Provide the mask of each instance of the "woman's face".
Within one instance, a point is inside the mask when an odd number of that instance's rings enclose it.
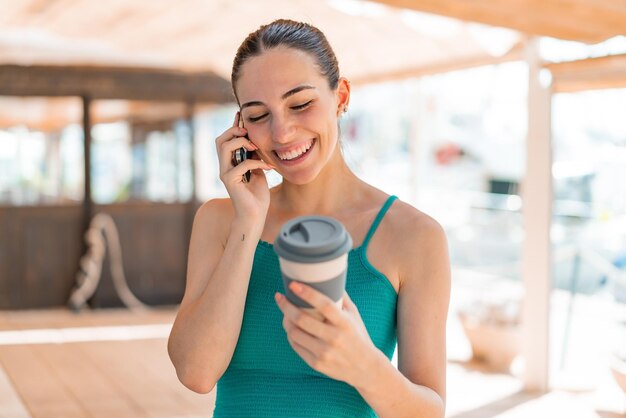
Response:
[[[295,184],[305,184],[315,179],[334,153],[338,142],[337,118],[342,106],[348,103],[349,89],[345,80],[340,80],[339,87],[335,92],[331,90],[326,79],[320,74],[313,58],[308,54],[299,50],[279,47],[270,50],[248,60],[241,66],[241,74],[236,86],[242,117],[250,140],[259,147],[257,151],[262,160],[274,166],[284,179]]]

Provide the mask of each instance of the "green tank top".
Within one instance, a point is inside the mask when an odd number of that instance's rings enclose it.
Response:
[[[274,292],[285,293],[280,272],[278,259],[271,243],[259,241],[255,252],[240,335],[229,366],[218,382],[214,418],[239,417],[287,417],[292,418],[351,417],[377,417],[373,410],[352,386],[329,377],[312,369],[289,345],[282,323],[283,315],[275,303]],[[396,196],[390,196],[381,209],[370,228],[362,245],[349,251],[346,285],[346,291],[357,307],[373,343],[391,360],[397,343],[396,324],[397,293],[385,275],[374,268],[366,258],[366,250],[372,236]]]

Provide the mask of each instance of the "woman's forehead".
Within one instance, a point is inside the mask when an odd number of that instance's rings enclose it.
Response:
[[[237,90],[239,98],[242,102],[250,100],[259,100],[258,95],[267,96],[275,96],[279,98],[285,93],[300,85],[310,85],[316,87],[318,91],[325,81],[320,72],[315,62],[308,53],[296,50],[283,48],[277,48],[263,52],[261,55],[250,58],[242,65],[240,76],[237,82]]]

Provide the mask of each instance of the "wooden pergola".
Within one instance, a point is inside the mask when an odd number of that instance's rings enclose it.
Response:
[[[227,103],[233,100],[229,81],[209,71],[191,73],[170,69],[100,66],[20,65],[0,64],[0,95],[34,99],[45,102],[44,109],[53,110],[29,119],[16,109],[6,110],[0,117],[0,124],[9,126],[17,120],[26,120],[32,128],[46,132],[56,132],[73,121],[71,113],[60,109],[80,101],[82,110],[80,116],[84,141],[84,188],[82,205],[52,205],[25,207],[0,207],[3,240],[21,244],[3,246],[2,259],[13,261],[0,263],[0,276],[6,277],[0,303],[2,309],[45,307],[65,304],[75,280],[79,259],[86,249],[83,237],[95,212],[103,211],[112,215],[120,226],[126,225],[120,233],[126,257],[125,268],[135,277],[149,274],[151,284],[142,285],[140,280],[133,280],[135,290],[152,303],[173,303],[180,295],[184,286],[184,280],[187,240],[196,205],[195,199],[187,203],[157,204],[134,202],[123,204],[95,205],[92,198],[91,163],[91,128],[95,123],[139,117],[133,136],[146,124],[147,117],[163,126],[163,122],[178,118],[187,119],[192,130],[191,118],[197,104]],[[164,249],[155,251],[151,242],[158,240],[155,231],[169,230],[177,243],[163,258]],[[110,100],[133,101],[119,112],[93,115],[97,105]],[[112,303],[114,296],[109,280],[110,274],[105,266],[103,273],[103,304]],[[155,269],[146,273],[146,257],[156,257]],[[47,227],[42,229],[40,224],[45,220]],[[37,236],[34,241],[23,236]],[[191,172],[195,169],[192,159]],[[155,287],[155,281],[163,284]]]
[[[433,40],[416,29],[416,22],[433,19],[425,15],[407,17],[404,11],[383,6],[367,11],[350,2],[333,3],[301,0],[286,3],[275,0],[247,2],[191,1],[176,4],[143,0],[130,2],[115,0],[104,3],[92,0],[61,0],[54,2],[28,0],[21,2],[0,2],[0,127],[26,121],[35,129],[53,132],[72,122],[82,121],[85,141],[85,187],[82,207],[5,207],[7,224],[18,225],[9,236],[19,239],[20,234],[48,235],[31,244],[7,248],[7,259],[23,260],[8,267],[0,267],[0,274],[12,278],[0,308],[40,307],[64,303],[74,278],[81,250],[82,233],[97,210],[114,213],[120,229],[128,277],[144,276],[145,254],[155,254],[145,247],[159,241],[155,231],[140,223],[149,222],[157,232],[160,215],[182,241],[187,240],[195,205],[131,203],[96,208],[91,200],[90,155],[92,125],[107,120],[98,109],[103,100],[140,100],[146,103],[178,103],[184,105],[183,118],[190,118],[197,103],[224,103],[233,101],[229,80],[233,56],[239,44],[249,32],[278,17],[309,21],[323,29],[340,58],[341,70],[355,85],[414,76],[516,59],[521,57],[521,35],[509,30],[507,44],[496,54],[487,50],[463,22],[447,18],[448,33]],[[68,106],[65,97],[81,103],[82,115],[59,111],[42,112],[28,120],[21,111],[15,112],[15,99],[7,101],[1,97],[53,99],[56,107]],[[151,280],[145,279],[146,285],[167,280],[167,275],[176,277],[175,296],[179,297],[184,281],[186,243],[181,243],[179,251],[156,257],[150,268],[175,257],[170,263],[181,267],[156,269]],[[29,231],[42,216],[54,220],[54,231]],[[64,254],[51,241],[60,234],[71,236]],[[131,225],[135,232],[124,237],[126,225]],[[53,284],[46,292],[41,292],[44,283]],[[133,103],[132,114],[143,110]],[[46,268],[61,259],[57,269]],[[105,270],[102,283],[110,283]],[[152,237],[141,242],[141,234]],[[28,254],[45,254],[38,258]]]
[[[469,2],[461,0],[375,0],[379,3],[450,17],[466,21],[478,22],[489,25],[511,28],[532,36],[544,36],[587,43],[597,43],[619,35],[624,35],[626,31],[624,25],[626,21],[626,3],[617,1],[571,0],[503,0],[496,2],[485,0],[476,0]]]
[[[524,382],[526,390],[546,392],[549,387],[549,315],[552,269],[552,249],[550,234],[552,219],[552,170],[551,103],[553,93],[626,87],[626,54],[557,63],[545,63],[539,55],[538,37],[545,36],[591,44],[626,35],[626,2],[583,0],[544,1],[540,0],[506,0],[495,2],[480,0],[469,2],[462,0],[375,0],[379,3],[517,30],[527,35],[524,58],[529,67],[527,155],[526,173],[522,189],[524,237],[522,260],[522,277],[525,290],[522,305],[522,351],[525,362]],[[551,81],[542,80],[541,70],[549,70]]]
[[[583,0],[504,0],[497,2],[482,0],[396,0],[319,2],[311,0],[238,2],[189,0],[175,3],[144,0],[132,1],[60,0],[53,2],[30,0],[19,2],[4,0],[0,2],[0,89],[0,95],[78,96],[83,100],[86,149],[89,145],[89,107],[92,100],[109,97],[163,100],[226,102],[230,100],[228,82],[234,51],[242,39],[261,24],[282,16],[311,22],[324,31],[340,59],[342,71],[355,85],[420,76],[476,66],[524,59],[529,65],[529,124],[527,147],[528,163],[523,188],[525,239],[523,254],[523,275],[526,302],[523,316],[526,365],[525,385],[527,389],[546,390],[548,385],[548,299],[550,290],[551,156],[551,134],[550,106],[552,93],[621,87],[626,87],[626,54],[558,63],[545,63],[538,54],[537,38],[543,36],[594,44],[626,33],[626,2]],[[551,73],[552,83],[541,82],[539,74],[545,69]],[[500,41],[495,50],[480,40],[485,38]],[[91,210],[87,198],[82,212],[87,216]]]

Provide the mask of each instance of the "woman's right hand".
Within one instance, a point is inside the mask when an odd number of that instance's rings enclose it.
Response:
[[[231,198],[235,212],[235,218],[250,222],[259,222],[263,225],[269,206],[270,196],[268,183],[263,170],[269,170],[275,168],[261,160],[256,155],[235,166],[232,161],[233,152],[242,147],[252,152],[258,149],[246,136],[247,130],[239,127],[240,112],[237,112],[233,126],[216,138],[216,146],[218,155],[220,171],[220,179],[224,184]],[[248,169],[252,171],[249,182],[243,182],[243,176]]]

